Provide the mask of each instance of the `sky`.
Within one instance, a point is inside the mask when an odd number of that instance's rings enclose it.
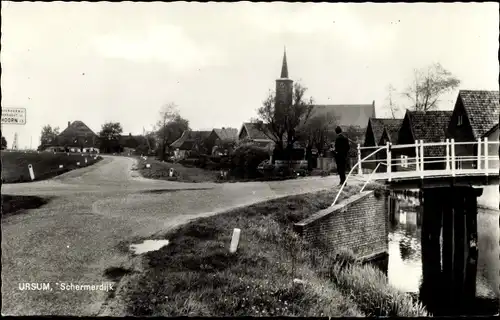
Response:
[[[256,112],[280,75],[284,46],[287,53],[289,77],[308,88],[307,94],[318,104],[369,104],[375,101],[377,118],[389,116],[387,106],[387,88],[390,83],[400,92],[412,81],[413,70],[438,62],[461,80],[460,89],[498,90],[499,63],[498,58],[499,3],[370,4],[288,3],[227,3],[49,2],[2,2],[1,81],[3,107],[21,107],[27,109],[27,125],[2,125],[2,133],[10,146],[17,131],[19,148],[38,146],[42,126],[49,124],[64,129],[69,121],[81,120],[97,133],[105,121],[121,122],[124,133],[141,134],[144,129],[151,130],[163,105],[175,102],[181,115],[189,121],[192,129],[236,127],[256,116]],[[440,109],[452,109],[459,89],[442,97]],[[396,95],[396,100],[403,108],[409,106],[409,101]]]

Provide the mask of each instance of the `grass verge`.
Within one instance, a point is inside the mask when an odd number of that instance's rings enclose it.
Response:
[[[291,230],[293,224],[329,206],[335,195],[331,190],[315,193],[287,197],[258,204],[210,217],[196,220],[166,234],[164,238],[170,241],[169,245],[146,255],[148,266],[143,273],[129,280],[121,296],[127,307],[127,314],[135,316],[311,316],[343,316],[386,315],[409,316],[425,315],[425,311],[408,297],[390,288],[382,273],[371,266],[356,264],[351,253],[347,252],[325,256],[310,248]],[[235,227],[241,228],[242,233],[237,254],[228,254],[228,247],[232,232]],[[360,191],[360,185],[348,186],[340,199],[344,199]],[[305,280],[300,283],[294,283],[295,278]]]
[[[13,214],[17,214],[21,213],[25,210],[38,208],[43,205],[47,204],[50,200],[50,199],[33,196],[27,196],[7,195],[1,194],[1,210],[2,218]]]
[[[30,172],[27,165],[32,164],[35,177],[34,181],[46,180],[61,174],[75,169],[92,165],[103,159],[98,155],[96,160],[90,154],[72,153],[68,153],[36,152],[8,151],[1,151],[2,171],[2,183],[14,183],[31,182]],[[59,168],[61,164],[64,168]]]
[[[138,169],[137,169],[142,176],[149,179],[155,179],[172,181],[200,183],[201,182],[217,182],[217,172],[194,167],[186,167],[178,163],[162,162],[158,160],[148,157],[146,161],[141,158],[138,158]],[[169,171],[172,167],[177,174],[173,177],[169,177]],[[146,168],[146,164],[150,164],[150,168]]]

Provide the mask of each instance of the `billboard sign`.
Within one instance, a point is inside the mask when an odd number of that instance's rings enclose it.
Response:
[[[11,108],[5,107],[7,108],[2,108],[1,120],[1,124],[12,124],[25,125],[26,123],[26,108]]]

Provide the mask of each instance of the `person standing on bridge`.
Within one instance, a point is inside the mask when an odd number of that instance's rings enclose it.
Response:
[[[337,167],[337,171],[339,175],[340,179],[340,186],[344,183],[346,179],[346,170],[347,158],[350,147],[348,138],[344,135],[341,128],[338,125],[335,130],[337,136],[335,141],[334,150],[334,154],[336,162]]]

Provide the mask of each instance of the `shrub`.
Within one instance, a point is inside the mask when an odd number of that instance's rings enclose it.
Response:
[[[250,145],[245,145],[235,149],[231,157],[231,166],[232,174],[237,177],[252,178],[258,177],[259,175],[257,168],[260,163],[265,160],[269,158],[268,152],[258,147]]]

